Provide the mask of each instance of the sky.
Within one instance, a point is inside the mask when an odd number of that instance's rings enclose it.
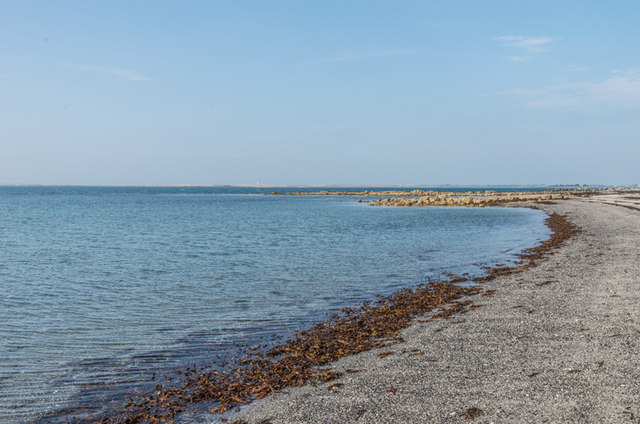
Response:
[[[344,185],[640,184],[640,1],[572,1],[298,0],[116,1],[0,1],[0,184],[105,185],[242,184],[287,185],[319,184]]]

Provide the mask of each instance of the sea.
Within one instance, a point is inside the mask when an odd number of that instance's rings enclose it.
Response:
[[[302,191],[349,191],[399,189],[374,187],[108,187],[0,187],[0,423],[64,422],[70,411],[97,411],[155,383],[159,377],[188,366],[205,366],[215,357],[229,355],[241,347],[290,336],[294,332],[326,319],[330,314],[346,306],[428,282],[447,273],[481,275],[485,266],[515,263],[518,254],[549,237],[543,211],[524,208],[372,207],[355,197],[325,196],[268,196],[264,193]],[[476,187],[472,190],[514,190],[508,187]],[[471,188],[449,187],[434,190],[464,192]]]

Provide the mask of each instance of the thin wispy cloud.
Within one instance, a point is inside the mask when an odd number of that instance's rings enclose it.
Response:
[[[405,49],[389,49],[387,50],[383,50],[368,52],[354,52],[350,50],[338,55],[330,57],[325,58],[321,61],[326,62],[339,62],[354,61],[368,59],[387,57],[394,56],[399,56],[413,54],[413,51]]]
[[[141,74],[135,71],[124,69],[95,65],[86,65],[70,64],[66,64],[62,66],[83,71],[96,72],[111,75],[125,80],[134,81],[151,81],[152,79]]]
[[[557,38],[548,36],[533,37],[508,35],[510,36],[503,36],[494,38],[494,41],[500,42],[506,46],[521,49],[530,53],[539,53],[547,51],[550,44],[557,40]]]
[[[500,94],[520,97],[524,99],[526,105],[545,108],[598,105],[610,105],[629,108],[640,108],[640,71],[635,70],[613,72],[608,79],[574,82],[565,82],[534,89],[519,89],[506,91]]]

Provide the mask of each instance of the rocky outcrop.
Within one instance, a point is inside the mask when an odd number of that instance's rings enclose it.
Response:
[[[459,194],[453,195],[449,193],[438,193],[437,195],[406,198],[408,197],[394,197],[375,200],[371,204],[376,206],[445,206],[483,207],[518,202],[533,202],[572,198],[575,196],[568,194],[517,194],[511,193],[504,195],[479,196],[467,195],[460,196]]]
[[[540,202],[589,196],[597,190],[587,189],[558,189],[538,191],[521,191],[499,192],[491,190],[487,191],[445,192],[415,189],[415,190],[358,191],[348,192],[331,192],[326,190],[315,192],[296,192],[286,193],[272,192],[267,195],[296,196],[348,196],[374,198],[370,200],[360,199],[356,202],[371,204],[373,206],[398,206],[402,207],[411,206],[448,206],[481,207],[498,205],[507,203],[524,202]]]

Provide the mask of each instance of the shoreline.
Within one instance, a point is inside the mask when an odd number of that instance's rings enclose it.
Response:
[[[351,381],[365,375],[364,371],[351,367],[341,368],[341,363],[364,356],[369,356],[383,347],[387,352],[377,352],[385,354],[373,358],[375,367],[375,360],[379,361],[384,357],[389,356],[383,363],[392,364],[400,360],[402,356],[419,357],[427,355],[424,351],[417,348],[411,350],[401,349],[414,341],[404,335],[416,325],[438,322],[443,325],[435,333],[441,332],[443,328],[451,327],[453,321],[454,329],[461,328],[468,314],[475,314],[493,301],[494,295],[501,287],[491,288],[496,285],[495,280],[508,279],[514,275],[520,275],[523,271],[527,274],[535,271],[528,270],[529,265],[544,265],[556,256],[540,261],[542,256],[547,256],[548,251],[562,243],[552,243],[549,247],[538,246],[525,255],[529,258],[528,263],[522,264],[512,267],[493,267],[486,277],[476,278],[474,281],[482,284],[470,290],[464,289],[454,293],[453,297],[441,300],[437,304],[433,304],[422,310],[416,310],[408,317],[410,322],[415,317],[421,318],[416,320],[407,328],[403,329],[404,324],[394,329],[382,338],[364,343],[357,344],[345,353],[334,356],[330,354],[320,358],[320,362],[310,363],[311,367],[295,384],[273,385],[267,379],[260,377],[257,384],[253,384],[244,382],[232,381],[235,385],[232,390],[227,390],[218,384],[214,384],[214,392],[226,396],[225,407],[218,411],[232,407],[228,413],[211,415],[202,411],[215,409],[216,404],[212,404],[211,399],[221,397],[214,393],[212,398],[211,393],[202,397],[202,392],[194,398],[201,402],[194,404],[189,403],[173,402],[172,396],[180,398],[190,397],[194,393],[189,393],[171,388],[157,390],[158,397],[137,398],[127,405],[128,412],[134,412],[133,418],[138,419],[147,417],[149,422],[153,416],[171,420],[175,418],[176,422],[194,423],[199,422],[235,422],[239,423],[268,422],[335,422],[335,420],[322,421],[323,416],[317,416],[307,421],[300,417],[287,421],[288,417],[299,410],[297,402],[289,402],[296,406],[293,411],[282,408],[287,411],[283,417],[269,412],[275,407],[277,411],[283,405],[277,406],[282,399],[286,399],[301,391],[312,390],[318,392],[313,395],[306,394],[305,397],[319,396],[321,398],[328,393],[339,396],[343,396],[343,380]],[[570,208],[565,207],[570,204],[580,204],[585,207],[587,203],[600,202],[602,206],[615,204],[620,211],[631,212],[635,208],[629,208],[628,202],[630,198],[637,199],[640,205],[640,197],[634,197],[627,192],[618,193],[622,203],[618,204],[620,199],[614,199],[609,193],[601,194],[601,199],[591,195],[588,199],[575,200],[545,201],[534,204],[524,203],[508,205],[518,207],[531,207],[545,210],[549,215],[559,211],[573,213]],[[191,384],[211,380],[211,373],[204,370],[194,370],[190,371]],[[105,417],[105,422],[125,422],[133,416],[122,415],[125,411],[118,408]],[[170,415],[155,415],[151,410],[168,400],[163,406],[170,406]],[[247,406],[243,406],[249,399],[238,397],[238,391],[247,390],[250,398],[259,398],[255,402]],[[333,347],[341,337],[333,337],[333,334],[325,334],[324,338],[317,339],[323,342],[332,341]],[[461,278],[450,282],[440,281],[445,292],[450,291],[451,285],[466,279]],[[479,408],[475,410],[459,412],[455,417],[463,417],[468,414],[483,413],[486,411]],[[385,389],[385,393],[398,394],[402,392],[401,387],[392,385]],[[540,282],[537,286],[555,285],[557,281],[548,279]],[[311,404],[303,409],[312,413],[317,409],[318,405]],[[428,362],[438,362],[439,358],[435,356],[428,358]],[[309,350],[307,346],[302,345],[298,352],[304,352]],[[367,415],[365,410],[358,410],[356,416]],[[352,320],[354,312],[353,309],[347,316],[348,320]],[[341,422],[352,422],[346,417],[340,417]],[[251,355],[247,358],[262,360],[259,356]],[[398,294],[397,293],[384,299],[385,303]],[[394,422],[394,415],[389,420],[377,422]],[[257,368],[261,373],[269,368]],[[377,323],[377,329],[381,329],[384,325]],[[269,414],[265,417],[265,404]],[[312,328],[322,327],[326,322]],[[290,388],[301,384],[306,386]],[[540,254],[534,254],[537,248]],[[456,365],[451,363],[447,368]],[[528,310],[529,314],[533,314],[532,310]],[[237,406],[242,406],[238,412]],[[401,419],[396,422],[406,422]],[[371,364],[367,364],[367,371]],[[477,295],[482,291],[482,296]],[[330,322],[336,324],[336,320]]]
[[[92,413],[102,410],[99,402],[70,402],[65,405],[69,405],[68,413],[69,413],[68,417],[73,417],[72,422],[80,421],[85,417],[87,417],[87,422],[91,421],[90,417]],[[174,376],[169,372],[160,372],[156,374],[162,378],[154,379],[149,373],[148,378],[141,380],[141,384],[135,388],[145,391],[152,388],[157,382],[162,382],[165,375]],[[51,413],[40,418],[40,422],[51,422],[60,416],[60,422],[65,422],[64,415],[61,416],[56,414],[56,411],[61,414],[65,414],[67,409],[62,410],[58,409]],[[537,228],[545,232],[546,228],[540,228],[545,215],[539,211],[531,211],[523,210],[521,211],[527,215],[533,212],[538,218],[536,218],[536,223],[541,225]],[[114,397],[110,397],[106,398],[116,400],[119,405],[125,404],[126,400],[120,401]],[[497,260],[490,263],[512,263],[508,258],[507,261],[501,260]],[[105,390],[102,394],[109,394],[111,391],[111,386],[107,387],[105,385]],[[537,241],[532,241],[522,246],[529,246],[534,245]],[[355,300],[352,300],[347,303],[343,304],[343,306],[351,306]],[[248,346],[253,346],[257,343],[261,343],[263,341],[257,341],[250,344],[242,344]],[[323,320],[322,315],[313,321],[318,322]],[[505,209],[501,210],[496,212],[504,212],[508,214],[512,214]],[[460,212],[468,212],[474,215],[474,212],[470,211],[457,211]],[[109,405],[114,405],[117,403],[109,401]],[[184,366],[185,368],[187,364],[191,365],[191,362],[186,362]],[[200,363],[198,363],[198,368],[200,369]],[[499,225],[499,221],[495,223]],[[394,291],[399,289],[397,287]],[[307,327],[308,323],[304,325]],[[375,298],[371,299],[375,301]],[[313,323],[309,324],[313,326]],[[180,367],[181,370],[184,367]],[[78,399],[82,399],[79,396]],[[173,380],[176,381],[175,377]],[[474,276],[478,274],[474,274]],[[390,293],[388,292],[384,294]],[[125,398],[123,397],[119,399]]]
[[[270,196],[327,196],[360,197],[365,198],[356,201],[360,203],[366,203],[372,206],[412,207],[475,207],[502,206],[512,204],[525,204],[529,206],[533,203],[588,197],[600,192],[593,189],[546,188],[542,190],[532,190],[516,191],[512,190],[502,191],[491,190],[479,191],[443,191],[415,189],[411,190],[398,190],[347,192],[331,192],[327,191],[311,192],[272,192],[263,194]]]
[[[503,275],[482,285],[490,297],[474,296],[468,312],[453,319],[435,320],[428,314],[400,333],[405,342],[385,349],[393,354],[381,358],[379,349],[340,359],[332,367],[339,372],[351,369],[360,372],[344,374],[338,381],[339,388],[329,391],[330,383],[291,389],[260,400],[230,417],[241,422],[303,423],[356,422],[388,423],[417,422],[517,422],[640,422],[640,359],[638,355],[640,334],[640,253],[637,241],[640,237],[640,215],[634,208],[640,204],[640,198],[626,193],[611,193],[585,199],[538,203],[538,207],[549,213],[563,213],[584,230],[532,268],[520,273]],[[215,422],[215,417],[209,416],[200,422]]]
[[[403,341],[399,333],[410,324],[413,319],[435,310],[437,318],[446,318],[467,312],[471,301],[460,299],[483,291],[481,284],[466,287],[458,283],[485,283],[500,276],[520,272],[563,242],[571,234],[571,227],[560,215],[552,214],[546,221],[552,232],[550,238],[520,255],[520,262],[513,266],[500,266],[489,269],[486,276],[476,278],[451,276],[447,279],[412,289],[402,290],[373,304],[369,303],[352,308],[345,308],[341,314],[334,315],[331,319],[299,333],[284,344],[256,353],[246,351],[238,363],[228,370],[188,370],[184,373],[185,383],[181,386],[156,386],[154,392],[135,397],[121,409],[108,415],[105,422],[129,422],[154,419],[183,422],[196,422],[192,414],[183,412],[200,406],[219,413],[267,396],[271,394],[307,384],[318,384],[335,380],[344,374],[330,370],[334,361],[376,348],[392,346]],[[225,420],[224,416],[216,415],[213,419]]]
[[[331,192],[327,191],[311,192],[273,192],[263,194],[269,196],[325,196],[362,197],[367,199],[358,199],[358,203],[366,203],[372,206],[417,207],[437,207],[441,206],[458,207],[477,207],[498,206],[519,203],[525,203],[529,204],[557,200],[562,200],[593,195],[596,191],[589,189],[547,189],[535,191],[497,191],[493,190],[477,191],[441,191],[413,189],[415,190],[398,190],[347,192]]]

